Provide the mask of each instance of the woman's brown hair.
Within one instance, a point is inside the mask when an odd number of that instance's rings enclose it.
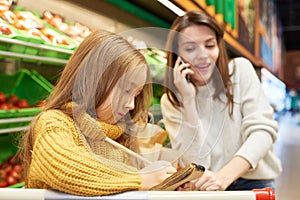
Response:
[[[44,111],[52,109],[58,109],[71,116],[72,115],[65,105],[71,101],[80,105],[82,109],[93,117],[95,117],[95,108],[99,107],[107,98],[121,77],[129,71],[138,67],[147,67],[147,79],[141,93],[135,97],[135,108],[129,112],[132,121],[147,123],[148,112],[152,91],[150,73],[144,57],[139,51],[121,36],[104,30],[96,30],[87,37],[77,48],[66,65],[54,90],[48,98]],[[31,153],[34,144],[33,137],[33,130],[35,123],[39,115],[31,123],[28,130],[23,136],[18,154],[23,162],[25,173],[25,179],[26,179],[31,159]],[[136,147],[134,137],[131,137],[130,134],[122,134],[119,140],[122,144],[132,149]]]
[[[180,104],[174,92],[177,91],[176,87],[174,84],[173,74],[173,70],[176,60],[178,56],[178,41],[180,33],[183,29],[193,25],[203,25],[207,26],[212,29],[215,33],[218,44],[219,50],[219,56],[216,62],[216,65],[221,77],[222,81],[215,80],[215,84],[223,84],[223,89],[225,86],[227,99],[227,105],[229,105],[229,112],[232,116],[233,104],[232,84],[230,80],[230,76],[228,66],[228,62],[229,62],[224,40],[223,39],[224,31],[216,21],[211,17],[199,11],[188,11],[185,15],[177,17],[171,26],[171,30],[168,36],[167,41],[166,47],[167,51],[167,69],[165,75],[165,83],[164,92],[167,94],[168,98],[173,105],[178,107]],[[222,87],[216,87],[217,89],[213,97],[218,97]]]

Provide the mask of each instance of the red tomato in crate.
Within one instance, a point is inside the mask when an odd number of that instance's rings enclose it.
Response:
[[[6,177],[7,176],[5,171],[1,169],[0,170],[0,180],[4,180]]]
[[[19,100],[18,96],[14,94],[12,94],[8,96],[7,101],[8,102],[14,104]]]
[[[17,182],[16,178],[10,175],[7,177],[7,184],[8,186],[16,184]]]
[[[9,108],[9,107],[6,103],[2,103],[1,105],[0,103],[0,110],[8,110]]]
[[[29,108],[30,107],[27,100],[25,99],[21,99],[17,101],[14,105],[19,108]]]
[[[4,180],[0,180],[0,188],[3,188],[8,186],[7,182]]]
[[[2,92],[0,92],[0,104],[7,102],[6,101],[6,95]]]
[[[23,169],[21,165],[17,164],[15,166],[14,164],[13,170],[17,172],[22,172],[22,168]]]
[[[15,156],[10,156],[5,162],[0,165],[0,188],[11,186],[24,181],[23,173],[23,169],[21,165],[19,163]]]

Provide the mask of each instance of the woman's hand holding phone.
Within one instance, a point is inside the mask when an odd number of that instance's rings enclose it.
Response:
[[[184,99],[188,99],[193,98],[195,97],[196,91],[195,86],[192,84],[191,79],[191,75],[194,74],[194,73],[191,68],[191,64],[187,63],[185,63],[181,57],[178,57],[175,63],[173,74],[174,76],[174,83],[181,95]]]

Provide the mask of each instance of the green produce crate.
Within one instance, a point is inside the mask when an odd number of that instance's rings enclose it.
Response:
[[[17,141],[18,143],[17,139],[19,138],[19,134],[17,133],[11,133],[9,134],[0,134],[0,152],[1,150],[0,157],[0,164],[1,164],[6,161],[11,156],[16,154],[18,148]]]
[[[0,132],[1,134],[1,129],[22,127],[28,125],[30,121],[23,121],[19,118],[33,117],[42,111],[42,108],[34,107],[37,104],[42,100],[46,99],[52,91],[54,86],[51,85],[45,78],[35,71],[31,72],[25,69],[20,69],[16,74],[12,75],[0,74],[0,81],[1,79],[0,87],[0,91],[4,92],[6,96],[13,94],[17,95],[21,99],[26,99],[31,107],[30,108],[26,108],[14,110],[0,110]],[[1,123],[1,120],[5,121],[13,118],[15,122]]]
[[[24,54],[28,55],[32,55],[35,56],[39,54],[40,49],[38,48],[26,46],[24,52]],[[42,44],[44,43],[43,39],[40,38],[35,36],[31,36],[28,38],[28,42],[35,44]],[[33,63],[37,63],[38,61],[39,60],[27,58],[22,58],[22,61]]]
[[[19,133],[12,133],[8,134],[0,134],[0,153],[1,151],[0,158],[0,164],[1,164],[7,161],[9,157],[15,155],[18,149],[18,140],[20,137]],[[22,188],[25,184],[24,182],[20,182],[13,185],[8,186],[8,188]]]
[[[3,51],[8,51],[10,48],[11,44],[7,42],[2,42],[1,40],[0,45],[0,50]],[[11,36],[10,35],[0,34],[0,37],[6,39],[7,38],[11,38]]]
[[[24,54],[25,52],[26,46],[21,44],[12,44],[9,49],[8,51],[15,53]],[[29,36],[23,32],[22,32],[18,30],[17,30],[15,35],[11,38],[14,39],[21,41],[27,42],[29,38]],[[16,60],[21,60],[21,58],[12,56],[9,58]]]
[[[60,52],[55,50],[41,49],[40,48],[38,55],[43,57],[54,58],[65,60],[69,60],[72,54],[68,53]],[[59,49],[66,50],[74,51],[76,48],[76,46],[72,44],[68,46],[66,45],[54,45],[49,43],[45,43],[45,45],[55,48]],[[49,61],[41,61],[42,63],[49,64],[56,64],[61,65],[61,63],[57,63]]]
[[[2,19],[0,17],[0,24],[1,24],[7,27],[11,30],[12,33],[7,35],[8,34],[4,34],[0,33],[1,40],[0,43],[0,51],[9,51],[11,47],[12,44],[8,42],[4,41],[7,39],[10,39],[14,37],[15,35],[15,28]],[[0,58],[6,58],[6,56],[2,55],[0,55]]]

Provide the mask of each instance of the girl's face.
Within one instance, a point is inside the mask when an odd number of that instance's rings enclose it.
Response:
[[[131,110],[135,109],[135,97],[142,92],[143,87],[146,81],[147,75],[147,67],[139,67],[129,71],[124,75],[120,79],[103,104],[96,108],[96,113],[99,121],[105,122],[109,124],[117,124],[117,122],[121,121],[126,114]]]
[[[178,52],[182,59],[187,63],[191,64],[191,68],[195,73],[191,75],[191,80],[197,85],[204,85],[211,77],[216,66],[216,62],[218,58],[219,54],[219,48],[216,36],[216,33],[212,29],[207,26],[203,25],[194,25],[183,29],[180,33],[183,34],[179,37],[178,46]]]

